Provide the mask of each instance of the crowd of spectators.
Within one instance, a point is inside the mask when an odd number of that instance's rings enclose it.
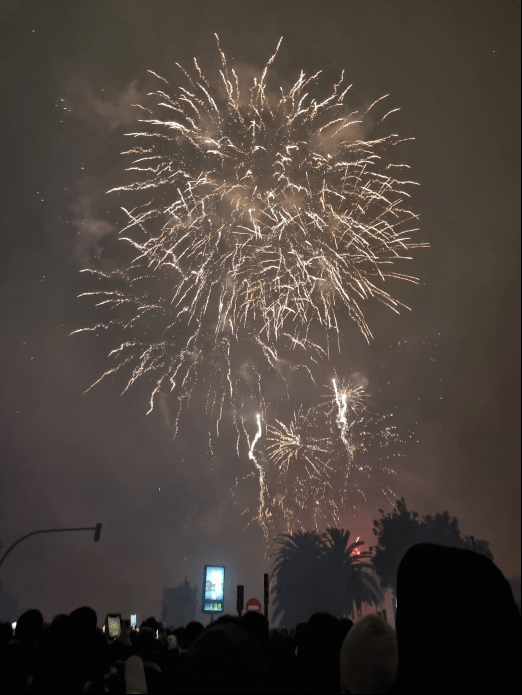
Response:
[[[120,636],[112,640],[98,626],[95,610],[84,606],[67,615],[59,615],[46,625],[39,610],[29,610],[18,619],[14,636],[10,624],[0,624],[0,693],[54,694],[71,693],[279,693],[283,694],[354,693],[520,693],[520,614],[508,582],[490,560],[470,551],[421,543],[407,551],[398,570],[396,630],[374,613],[356,622],[321,612],[291,629],[271,629],[265,616],[251,611],[240,617],[223,615],[205,628],[197,621],[176,629],[166,629],[153,618],[144,621],[137,631],[124,620]]]

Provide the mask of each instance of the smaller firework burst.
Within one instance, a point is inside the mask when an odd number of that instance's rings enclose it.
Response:
[[[332,381],[332,392],[321,405],[305,410],[301,406],[288,425],[276,420],[278,426],[269,426],[267,439],[270,443],[267,448],[270,465],[266,478],[268,490],[273,492],[266,497],[272,500],[274,520],[281,512],[286,530],[302,526],[311,519],[316,526],[322,522],[338,523],[343,509],[355,507],[356,501],[366,498],[367,485],[378,488],[389,500],[395,493],[389,488],[388,477],[395,474],[389,460],[395,458],[403,439],[392,422],[392,415],[371,417],[368,406],[369,396],[353,377],[339,381],[336,376]]]
[[[274,443],[267,447],[271,461],[278,467],[280,476],[289,477],[290,469],[302,463],[309,478],[320,479],[321,475],[331,469],[324,459],[328,452],[329,437],[314,437],[315,413],[314,409],[305,412],[301,405],[289,426],[277,421],[278,427],[270,426],[268,430],[270,435],[266,438]]]

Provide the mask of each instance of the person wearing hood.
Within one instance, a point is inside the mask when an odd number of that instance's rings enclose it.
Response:
[[[521,620],[509,583],[490,559],[473,551],[425,543],[413,546],[406,552],[398,568],[396,628],[399,654],[398,675],[390,693],[413,694],[455,695],[467,693],[475,695],[521,693],[520,664]]]

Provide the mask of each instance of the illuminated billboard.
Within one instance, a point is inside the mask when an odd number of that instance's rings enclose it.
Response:
[[[224,590],[225,568],[224,566],[205,565],[204,570],[202,605],[202,612],[217,613],[224,611]]]

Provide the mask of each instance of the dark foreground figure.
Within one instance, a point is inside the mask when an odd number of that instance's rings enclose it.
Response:
[[[272,693],[312,695],[320,693],[489,694],[520,693],[520,615],[507,580],[489,559],[470,551],[421,543],[407,551],[398,570],[396,632],[376,615],[369,615],[356,623],[319,612],[290,632],[268,629],[268,623],[262,615],[249,613],[241,618],[223,616],[206,628],[195,622],[175,630],[164,630],[152,617],[143,623],[138,633],[124,627],[121,637],[110,643],[97,627],[97,613],[86,607],[55,617],[51,625],[44,625],[40,611],[27,611],[18,621],[13,640],[10,625],[0,625],[0,693],[54,694],[77,693],[203,693]]]
[[[398,675],[391,693],[520,693],[521,687],[520,671],[521,625],[520,614],[508,582],[490,559],[471,551],[420,543],[407,551],[399,566],[397,580],[397,605],[396,628],[399,651]]]

